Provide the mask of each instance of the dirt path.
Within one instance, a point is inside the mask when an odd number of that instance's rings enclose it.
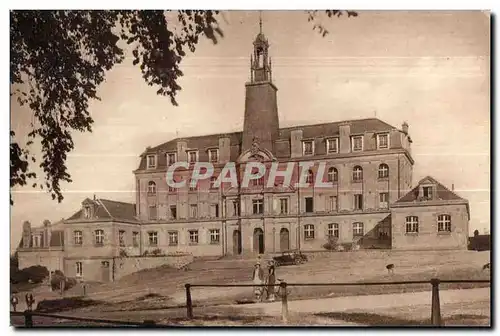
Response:
[[[418,292],[416,293],[388,294],[380,295],[371,295],[317,299],[289,301],[289,312],[300,313],[338,312],[358,309],[373,310],[431,304],[431,292]],[[486,301],[490,301],[490,288],[473,288],[475,289],[444,290],[440,291],[440,298],[441,304],[463,303],[465,302]],[[276,316],[281,314],[282,305],[280,301],[272,303],[260,303],[244,305],[246,310],[257,310],[266,315]],[[241,305],[232,305],[229,307],[241,307]]]

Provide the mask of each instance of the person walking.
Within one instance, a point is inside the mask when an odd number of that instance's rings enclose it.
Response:
[[[273,302],[275,301],[275,288],[276,280],[275,271],[275,267],[272,263],[269,267],[267,281],[267,297],[268,301]]]
[[[257,301],[261,300],[262,291],[263,287],[262,289],[263,280],[264,276],[263,271],[260,265],[260,263],[256,263],[253,272],[252,279],[254,286],[254,295]]]

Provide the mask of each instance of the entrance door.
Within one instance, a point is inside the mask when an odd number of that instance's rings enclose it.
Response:
[[[234,230],[233,233],[233,254],[236,255],[241,254],[241,235],[239,230]]]
[[[262,229],[258,228],[257,227],[254,231],[253,238],[253,248],[254,252],[258,252],[259,254],[263,254],[264,252],[264,233]]]
[[[110,268],[109,261],[102,261],[101,264],[101,278],[103,282],[109,282],[110,280]]]
[[[280,231],[280,250],[282,251],[286,251],[290,249],[289,232],[289,230],[285,228],[282,228]]]

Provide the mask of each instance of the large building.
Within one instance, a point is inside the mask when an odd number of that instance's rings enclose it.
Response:
[[[136,205],[97,199],[83,201],[81,210],[61,224],[64,240],[62,248],[64,269],[81,273],[81,259],[94,260],[99,269],[90,272],[100,272],[110,266],[108,260],[126,251],[127,255],[142,255],[153,251],[167,253],[182,251],[201,256],[274,253],[286,250],[320,251],[333,238],[339,244],[353,244],[362,248],[423,249],[467,249],[469,212],[468,202],[431,177],[426,177],[412,188],[412,171],[414,163],[411,153],[411,140],[408,123],[403,123],[400,129],[375,118],[279,128],[277,88],[273,83],[269,44],[265,36],[260,32],[254,41],[250,80],[245,84],[246,90],[243,131],[239,132],[180,138],[146,149],[142,154],[138,169],[134,171],[136,184]],[[248,163],[258,161],[268,167],[266,175],[245,187],[223,183],[217,187],[215,182],[227,162],[234,162],[240,183]],[[215,168],[214,177],[180,189],[169,187],[166,172],[171,165],[180,161],[189,163],[188,169],[177,169],[173,179],[189,181],[195,162],[211,162]],[[291,184],[284,185],[279,178],[271,186],[267,185],[271,165],[278,164],[278,170],[286,170],[288,163],[312,162],[306,173],[308,187],[294,187],[303,171],[294,167]],[[331,188],[315,188],[317,177],[332,184]],[[322,177],[317,174],[321,163],[327,165]],[[33,252],[32,247],[23,244],[22,252]]]

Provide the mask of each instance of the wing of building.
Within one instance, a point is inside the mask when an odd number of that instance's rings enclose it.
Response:
[[[269,42],[261,31],[254,41],[250,64],[250,79],[246,84],[243,131],[174,139],[147,149],[142,153],[139,166],[134,172],[136,184],[136,205],[106,200],[84,200],[81,209],[61,224],[63,234],[53,247],[61,251],[63,268],[70,274],[80,275],[85,272],[91,278],[111,279],[105,270],[107,261],[125,251],[129,255],[143,255],[157,249],[165,253],[181,251],[203,256],[275,253],[287,250],[322,251],[328,243],[364,248],[421,249],[467,249],[469,212],[468,202],[429,176],[412,188],[412,173],[414,162],[411,153],[412,142],[406,121],[398,128],[374,118],[281,128],[278,122],[277,87],[273,84]],[[240,181],[249,162],[260,162],[268,168],[266,174],[245,187],[223,183],[217,187],[215,182],[228,162],[233,163]],[[214,167],[213,177],[179,189],[167,185],[167,169],[178,162],[188,162],[187,168],[175,170],[174,181],[189,181],[194,165],[198,162],[211,162]],[[275,164],[283,172],[291,162],[294,167],[291,176],[291,184],[284,183],[281,176],[268,185],[270,167]],[[306,175],[307,187],[295,186],[304,170]],[[82,271],[82,263],[96,260],[90,271]],[[331,184],[329,188],[317,188],[315,178]],[[24,245],[20,250],[27,254],[31,247]]]

